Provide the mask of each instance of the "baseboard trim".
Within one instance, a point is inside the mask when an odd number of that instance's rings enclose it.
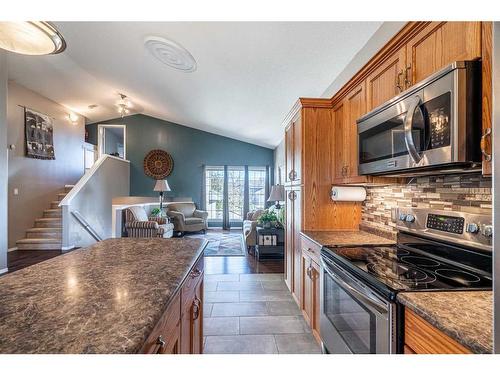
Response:
[[[7,252],[10,252],[18,250],[18,247],[11,247],[13,248],[8,248]]]
[[[63,246],[61,249],[61,251],[68,251],[73,249],[76,247],[73,245],[69,245],[71,246]]]
[[[8,268],[5,268],[0,270],[0,275],[1,275],[8,272]]]

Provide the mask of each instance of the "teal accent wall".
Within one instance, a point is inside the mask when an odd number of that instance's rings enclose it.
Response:
[[[225,137],[144,115],[138,114],[130,116],[99,122],[99,124],[126,124],[127,139],[126,144],[127,159],[131,161],[130,178],[130,192],[132,196],[150,196],[157,197],[157,193],[153,192],[154,180],[144,174],[143,167],[143,161],[146,154],[153,149],[162,149],[170,153],[174,161],[174,168],[172,173],[167,179],[172,191],[165,193],[165,197],[191,197],[198,207],[201,207],[202,181],[202,165],[230,165],[271,166],[271,175],[274,162],[273,150],[263,147]],[[89,143],[97,144],[97,123],[86,125]]]

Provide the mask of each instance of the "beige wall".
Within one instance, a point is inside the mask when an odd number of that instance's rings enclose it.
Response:
[[[8,167],[7,148],[7,74],[6,57],[5,53],[0,50],[0,273],[5,272],[7,267],[7,214],[8,210],[7,187],[7,171]]]
[[[284,184],[285,180],[285,139],[283,138],[279,145],[274,149],[274,184],[280,184],[278,183]],[[281,169],[281,181],[279,175]]]
[[[24,237],[26,229],[33,227],[35,219],[41,217],[44,209],[49,208],[51,201],[56,199],[58,193],[62,191],[65,184],[75,184],[83,174],[84,170],[83,152],[84,132],[84,120],[81,116],[76,125],[67,120],[70,110],[12,81],[8,85],[8,144],[15,144],[15,149],[9,151],[8,186],[8,197],[9,201],[8,218],[9,227],[8,236],[9,249],[14,247],[17,240]],[[54,132],[55,160],[39,160],[25,157],[24,137],[24,109],[20,106],[25,106],[54,118]],[[13,194],[15,188],[19,188],[19,196]]]

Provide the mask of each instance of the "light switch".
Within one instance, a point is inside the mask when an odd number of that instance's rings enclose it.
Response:
[[[19,189],[18,188],[14,188],[13,193],[15,196],[19,195]]]

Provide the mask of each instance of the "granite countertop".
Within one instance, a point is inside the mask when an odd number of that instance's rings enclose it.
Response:
[[[492,353],[493,349],[493,297],[491,291],[455,291],[453,292],[407,292],[398,294],[398,300],[420,316],[458,342],[475,353]]]
[[[87,248],[77,250],[0,277],[0,353],[133,353],[139,350],[206,245],[206,240],[189,238],[155,239],[144,239],[121,238],[105,240]]]
[[[321,246],[332,247],[353,246],[376,245],[380,246],[389,245],[393,245],[396,243],[395,239],[391,239],[363,230],[357,231],[306,231],[300,232],[314,242]]]

